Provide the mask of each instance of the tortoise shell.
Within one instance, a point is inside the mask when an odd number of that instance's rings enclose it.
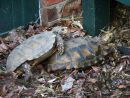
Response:
[[[18,46],[15,48],[14,49],[9,55],[7,59],[7,61],[6,65],[7,71],[15,71],[15,69],[19,67],[22,64],[27,61],[28,61],[40,58],[39,62],[45,59],[51,55],[52,55],[53,52],[52,51],[55,44],[54,45],[56,38],[55,40],[56,36],[56,35],[50,31],[45,31],[45,32],[35,35],[29,38],[22,43]]]
[[[59,55],[58,53],[53,54],[49,59],[48,62],[48,66],[47,70],[50,72],[51,71],[61,70],[66,69],[77,68],[86,67],[82,64],[85,60],[85,62],[87,61],[88,66],[91,61],[91,59],[95,57],[94,55],[98,50],[98,46],[97,42],[93,39],[89,40],[84,39],[86,38],[80,37],[79,38],[75,38],[67,41],[63,44],[65,44],[65,51],[63,55]]]

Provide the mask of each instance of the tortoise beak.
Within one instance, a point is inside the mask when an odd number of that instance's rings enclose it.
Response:
[[[68,33],[68,31],[67,27],[63,27],[63,33],[62,34],[64,35]]]

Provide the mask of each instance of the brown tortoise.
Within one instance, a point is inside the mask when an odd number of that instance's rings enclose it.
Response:
[[[7,59],[6,67],[8,72],[14,71],[18,71],[16,69],[20,67],[22,64],[22,67],[25,69],[21,71],[24,71],[29,76],[31,75],[30,70],[30,65],[33,66],[41,62],[53,54],[56,50],[58,47],[59,54],[62,55],[64,51],[64,46],[63,41],[61,36],[65,31],[66,28],[58,26],[52,29],[52,31],[46,31],[39,34],[33,36],[29,38],[20,44],[20,45],[13,49],[13,50],[9,55]]]
[[[83,37],[80,37],[76,38],[66,41],[64,45],[65,45],[65,50],[63,55],[59,55],[58,53],[53,54],[49,59],[48,62],[48,68],[47,68],[49,72],[52,71],[67,69],[76,68],[81,68],[83,67],[88,66],[92,63],[91,62],[95,57],[95,55],[98,50],[98,40],[96,38],[92,38],[86,37],[88,38]],[[85,63],[86,65],[83,64]]]

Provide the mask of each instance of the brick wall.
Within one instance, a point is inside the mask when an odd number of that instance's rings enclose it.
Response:
[[[51,25],[55,23],[61,19],[61,18],[65,18],[71,16],[73,12],[75,16],[76,15],[79,15],[81,12],[81,0],[40,0],[40,15],[41,23],[44,25]]]

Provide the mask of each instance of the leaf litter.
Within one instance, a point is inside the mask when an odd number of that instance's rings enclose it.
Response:
[[[93,63],[89,66],[87,68],[81,69],[73,69],[61,71],[52,72],[50,73],[46,72],[43,66],[45,66],[44,64],[40,64],[36,66],[33,70],[33,77],[27,81],[24,81],[22,77],[17,76],[17,74],[13,73],[8,73],[6,72],[6,68],[5,66],[7,57],[12,50],[13,49],[23,41],[32,36],[46,30],[51,30],[51,27],[43,27],[38,24],[34,23],[29,23],[27,26],[14,29],[7,34],[9,35],[2,37],[0,37],[0,98],[126,98],[130,97],[130,70],[129,41],[130,43],[129,36],[129,31],[130,33],[129,27],[118,27],[112,28],[114,27],[109,27],[105,30],[101,30],[101,32],[106,32],[98,36],[101,40],[101,47],[100,45],[101,51],[96,55],[102,55],[102,59],[100,59]],[[65,36],[65,40],[69,40],[69,39],[77,37],[81,37],[85,35],[84,31],[80,28],[70,27],[70,23],[72,24],[72,21],[68,20],[67,21],[69,22],[64,23],[64,27],[69,25],[68,30],[64,36]],[[127,48],[128,52],[124,51]]]

